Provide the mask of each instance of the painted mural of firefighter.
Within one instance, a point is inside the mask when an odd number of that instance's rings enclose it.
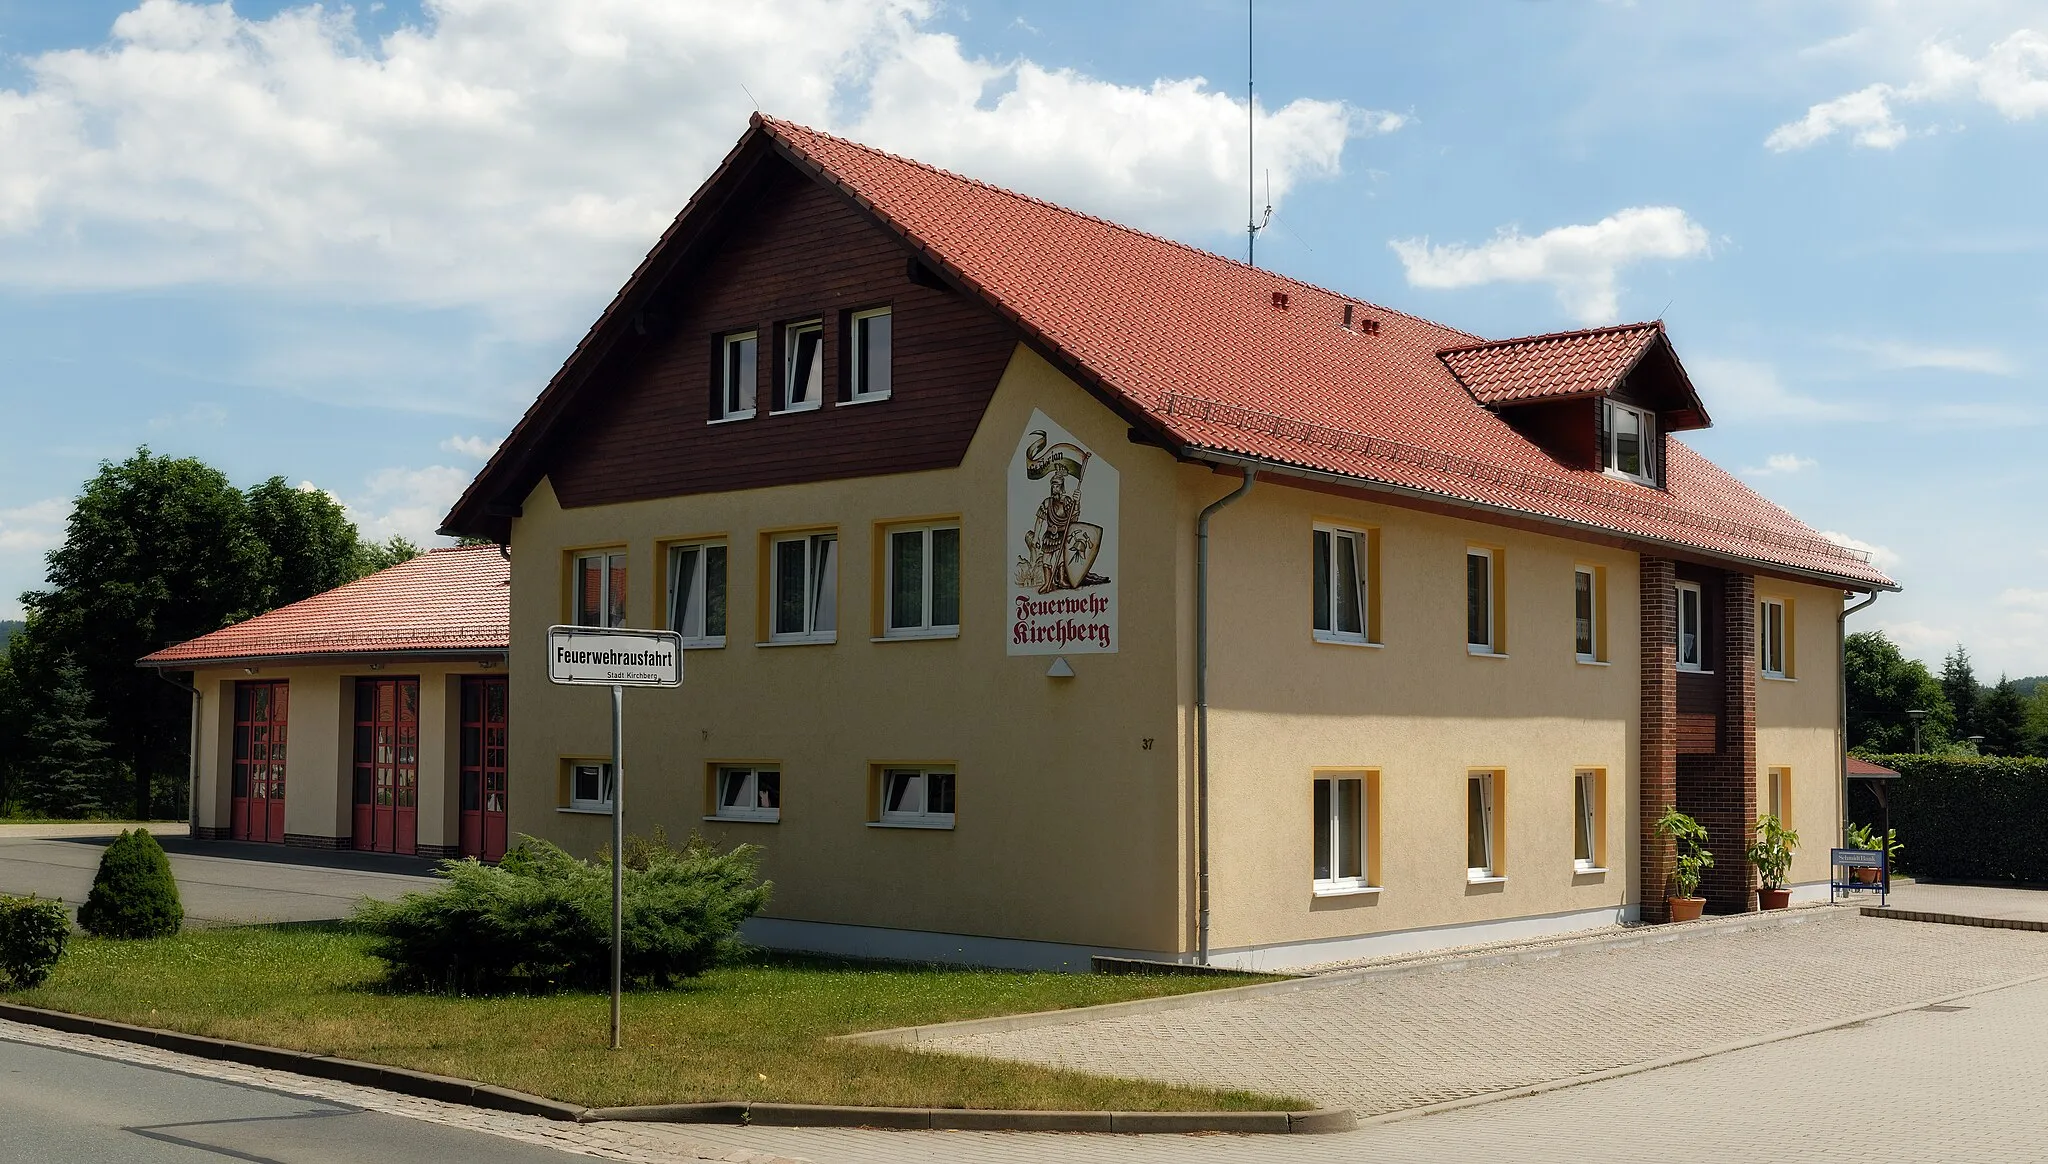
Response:
[[[1034,588],[1040,595],[1104,584],[1110,579],[1092,572],[1105,533],[1101,526],[1080,521],[1082,510],[1081,485],[1092,454],[1066,441],[1049,446],[1046,431],[1037,430],[1027,434],[1033,438],[1025,450],[1028,479],[1047,482],[1048,495],[1039,503],[1032,529],[1025,535],[1023,551],[1015,565],[1015,580],[1018,586]]]

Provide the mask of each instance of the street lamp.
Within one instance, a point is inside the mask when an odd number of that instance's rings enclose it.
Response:
[[[1982,735],[1972,735],[1965,738],[1981,756],[1982,753],[1982,744],[1986,737]]]
[[[1914,735],[1914,754],[1921,754],[1921,722],[1930,713],[1925,709],[1908,709],[1905,713],[1912,722]]]

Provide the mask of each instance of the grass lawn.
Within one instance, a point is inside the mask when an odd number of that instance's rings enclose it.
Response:
[[[394,994],[382,988],[382,963],[366,954],[367,938],[334,925],[194,930],[166,940],[129,942],[76,937],[52,978],[42,988],[7,995],[10,1001],[190,1033],[281,1046],[483,1081],[590,1106],[731,1100],[888,1106],[1084,1110],[1301,1110],[1315,1105],[1285,1097],[1194,1089],[888,1047],[824,1042],[831,1035],[933,1022],[1054,1009],[1202,990],[1249,980],[1170,976],[1106,976],[887,966],[769,955],[718,970],[681,989],[627,993],[623,1003],[626,1050],[608,1050],[608,995],[479,998]]]

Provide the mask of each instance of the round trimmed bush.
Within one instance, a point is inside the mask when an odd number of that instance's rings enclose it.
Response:
[[[90,894],[77,915],[81,927],[95,936],[117,938],[153,938],[177,933],[184,915],[175,881],[162,847],[145,828],[122,832],[103,854]]]
[[[30,897],[21,899],[0,894],[0,988],[19,990],[34,989],[46,980],[63,953],[69,934],[69,918],[61,902]]]

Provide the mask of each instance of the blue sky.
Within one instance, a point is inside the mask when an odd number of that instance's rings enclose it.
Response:
[[[1018,3],[1011,0],[473,0],[333,6],[0,0],[0,619],[16,614],[81,480],[140,445],[209,459],[245,485],[277,473],[337,494],[369,533],[424,536],[690,192],[760,107],[1237,256],[1243,252],[1244,8],[1233,2]],[[2048,673],[2048,523],[2043,522],[2048,223],[2048,3],[1706,2],[1285,3],[1259,2],[1260,172],[1270,171],[1277,212],[1258,257],[1286,273],[1494,337],[1662,315],[1718,423],[1686,439],[1818,528],[1864,543],[1908,589],[1860,616],[1930,662],[1961,640],[1990,675]]]

